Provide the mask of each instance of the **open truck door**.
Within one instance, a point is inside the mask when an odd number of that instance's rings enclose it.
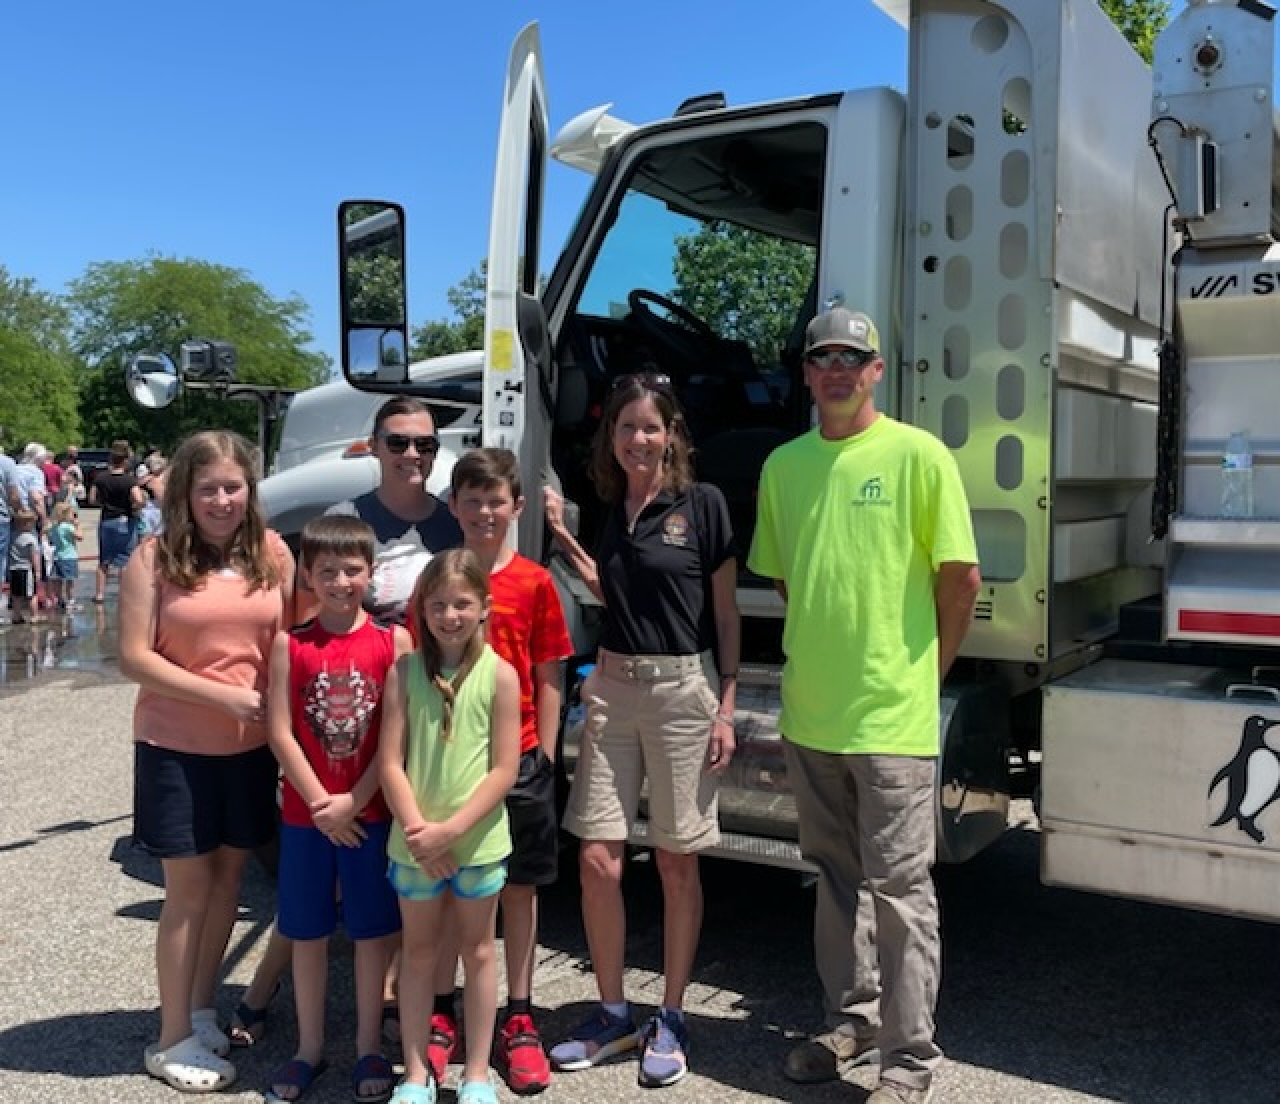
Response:
[[[512,46],[504,92],[489,239],[484,343],[482,444],[511,449],[518,457],[528,503],[519,522],[519,549],[536,559],[541,557],[544,531],[540,489],[550,473],[551,430],[557,379],[545,312],[538,296],[539,237],[548,137],[548,119],[538,26],[530,23],[519,35]]]

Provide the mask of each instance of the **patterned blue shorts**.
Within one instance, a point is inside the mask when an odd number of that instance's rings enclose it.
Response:
[[[450,890],[460,899],[481,899],[494,896],[501,891],[507,880],[506,861],[480,865],[462,867],[449,879],[431,879],[416,865],[401,864],[391,860],[388,867],[388,876],[398,896],[415,901],[430,901]]]

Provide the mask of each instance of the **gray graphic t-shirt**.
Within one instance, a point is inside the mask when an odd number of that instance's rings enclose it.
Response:
[[[406,521],[392,513],[378,498],[375,491],[332,506],[326,513],[358,516],[373,528],[377,544],[375,563],[369,595],[365,605],[378,622],[404,624],[406,607],[419,574],[435,553],[461,545],[463,538],[459,524],[444,502],[434,496],[429,496],[436,505],[427,518],[416,522]]]

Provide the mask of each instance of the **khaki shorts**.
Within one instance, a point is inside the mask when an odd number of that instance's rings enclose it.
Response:
[[[694,853],[716,845],[720,839],[717,802],[718,777],[708,772],[708,750],[719,699],[711,687],[719,681],[709,652],[698,656],[622,656],[602,650],[597,665],[581,688],[587,715],[564,820],[564,828],[584,840],[625,841],[636,819],[643,783],[647,777],[650,838],[655,846],[673,853]]]

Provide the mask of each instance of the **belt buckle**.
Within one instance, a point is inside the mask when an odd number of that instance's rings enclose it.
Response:
[[[633,658],[626,663],[625,673],[630,679],[640,681],[650,681],[657,678],[659,673],[659,665],[652,661]]]

